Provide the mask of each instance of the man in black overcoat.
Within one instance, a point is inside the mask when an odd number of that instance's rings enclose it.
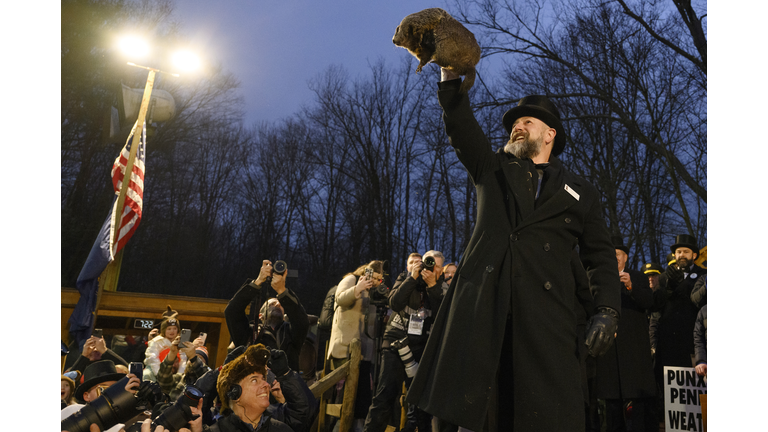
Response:
[[[449,139],[475,186],[477,198],[477,219],[475,229],[440,309],[408,396],[409,402],[448,422],[480,432],[488,419],[490,428],[507,431],[576,431],[585,429],[584,398],[578,353],[575,281],[570,258],[575,247],[588,276],[595,308],[589,321],[586,342],[593,356],[604,352],[613,340],[621,304],[614,249],[606,227],[597,190],[585,180],[566,170],[557,157],[566,144],[558,110],[545,96],[528,96],[503,116],[503,123],[511,138],[505,148],[495,153],[471,111],[467,93],[459,92],[460,77],[444,68],[438,94]]]
[[[698,255],[698,249],[695,237],[686,234],[676,235],[675,244],[670,247],[675,256],[675,261],[670,263],[664,273],[660,277],[660,288],[654,292],[654,307],[657,312],[653,318],[651,339],[655,342],[655,372],[659,388],[663,388],[662,379],[664,366],[695,367],[693,359],[694,353],[693,333],[698,312],[698,308],[690,296],[698,279],[706,273],[706,269],[697,266],[694,262]]]
[[[650,343],[647,311],[653,304],[653,292],[650,287],[648,277],[639,271],[626,268],[628,258],[629,248],[624,245],[621,237],[614,237],[614,243],[620,279],[621,301],[621,321],[614,344],[608,349],[607,353],[596,360],[596,375],[594,383],[595,396],[606,401],[605,421],[607,432],[630,431],[658,431],[659,424],[655,414],[656,383],[654,379]],[[626,410],[630,404],[632,410]]]

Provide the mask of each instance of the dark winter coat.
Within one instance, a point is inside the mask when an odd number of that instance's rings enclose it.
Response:
[[[297,372],[291,370],[286,374],[277,378],[287,403],[277,403],[271,404],[267,411],[273,418],[282,422],[291,427],[294,432],[304,432],[309,430],[314,420],[318,413],[318,401],[314,396],[304,381]]]
[[[243,345],[248,346],[253,343],[262,343],[270,348],[282,350],[286,353],[291,370],[300,371],[299,362],[299,356],[309,329],[309,318],[301,302],[292,290],[287,289],[276,297],[289,319],[289,322],[282,322],[272,331],[265,335],[259,340],[254,342],[255,334],[254,329],[250,326],[248,316],[245,311],[248,306],[261,295],[261,286],[257,285],[254,280],[249,279],[240,288],[229,302],[224,312],[228,329],[235,346]],[[257,301],[255,305],[250,306],[255,310],[256,317],[263,303]]]
[[[209,427],[204,427],[204,431],[217,432],[293,432],[291,428],[285,424],[272,418],[265,412],[263,415],[267,416],[265,422],[255,429],[248,423],[244,422],[235,414],[230,414],[224,417],[222,417],[213,425]]]
[[[695,357],[695,364],[707,364],[707,306],[705,305],[699,311],[695,325],[693,339],[694,337]]]
[[[437,316],[417,373],[408,395],[408,401],[443,420],[474,430],[483,429],[498,368],[511,368],[514,376],[514,407],[499,407],[499,412],[514,413],[515,431],[573,431],[584,427],[584,405],[577,344],[576,292],[571,263],[571,253],[578,244],[581,261],[588,274],[595,307],[606,306],[620,310],[620,300],[615,252],[603,218],[599,194],[592,184],[564,169],[557,157],[551,157],[540,198],[534,202],[538,174],[532,161],[519,159],[501,152],[495,153],[472,113],[467,95],[457,91],[460,79],[441,83],[438,96],[450,142],[474,183],[477,197],[477,219],[473,234]],[[512,358],[500,358],[508,317],[514,330],[511,336],[513,351]]]
[[[694,265],[691,270],[682,282],[673,288],[664,273],[660,278],[660,287],[654,293],[654,308],[660,313],[656,315],[657,321],[653,327],[654,331],[651,335],[652,345],[655,341],[656,351],[655,366],[659,377],[664,366],[693,367],[694,346],[692,337],[698,309],[691,299],[692,290],[699,277],[705,274],[706,270]]]
[[[648,327],[647,309],[653,306],[653,292],[649,285],[648,277],[639,271],[625,270],[630,276],[633,290],[629,290],[619,281],[622,294],[621,317],[616,339],[606,354],[595,361],[597,366],[594,389],[597,398],[606,399],[628,399],[650,397],[656,397],[656,384],[654,379]]]

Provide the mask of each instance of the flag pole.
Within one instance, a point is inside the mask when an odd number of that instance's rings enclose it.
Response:
[[[160,70],[152,68],[136,65],[132,63],[127,64],[147,69],[149,72],[142,99],[138,116],[133,135],[130,153],[126,166],[120,191],[113,213],[114,236],[112,242],[115,248],[117,247],[122,216],[122,211],[132,175],[133,167],[136,155],[143,132],[146,117],[156,74]],[[107,266],[99,279],[99,288],[94,315],[98,312],[101,296],[103,291],[116,291],[117,284],[121,267],[124,249],[121,249],[114,258]]]

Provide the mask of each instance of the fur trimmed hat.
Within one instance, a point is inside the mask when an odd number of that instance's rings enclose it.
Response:
[[[247,350],[241,355],[223,366],[219,374],[217,382],[217,392],[222,404],[221,411],[223,413],[231,409],[229,404],[230,400],[229,392],[235,384],[239,384],[241,380],[253,373],[261,373],[266,379],[266,366],[270,356],[270,351],[262,344],[250,345]]]

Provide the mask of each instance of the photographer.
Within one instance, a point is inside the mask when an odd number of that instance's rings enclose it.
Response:
[[[285,282],[287,267],[277,271],[273,271],[272,261],[264,260],[256,280],[249,279],[237,292],[229,302],[224,312],[227,324],[234,346],[249,345],[256,343],[262,343],[270,348],[285,351],[291,370],[299,371],[299,355],[309,328],[309,320],[306,312],[295,293],[285,287]],[[262,304],[258,303],[259,315],[261,322],[252,329],[249,324],[248,317],[245,311],[249,304],[258,297],[262,299],[266,298],[266,291],[270,285],[277,294],[277,298],[271,298]],[[285,322],[284,317],[287,314],[291,322]]]
[[[365,432],[382,432],[386,429],[392,408],[401,392],[403,381],[409,386],[423,352],[434,318],[440,306],[443,294],[443,281],[442,268],[444,261],[443,253],[436,251],[430,251],[424,254],[422,263],[411,265],[410,272],[400,284],[396,284],[389,294],[389,304],[393,312],[386,326],[382,348],[380,371],[378,383],[364,426]],[[417,426],[420,432],[431,431],[431,416],[418,409],[413,409],[414,418],[410,416],[405,430],[414,430]]]
[[[361,266],[351,273],[347,273],[338,285],[335,298],[335,310],[327,358],[333,371],[348,361],[349,351],[349,345],[353,339],[359,339],[361,343],[361,356],[354,417],[359,424],[355,429],[360,429],[365,418],[372,399],[372,392],[371,385],[372,375],[371,371],[376,349],[375,343],[373,339],[376,308],[371,302],[369,290],[378,288],[383,283],[383,261],[372,261],[368,264]]]
[[[116,372],[115,365],[111,360],[103,360],[92,363],[86,367],[83,377],[84,381],[75,391],[75,395],[78,400],[83,400],[88,404],[101,396],[102,392],[127,375]],[[61,410],[61,419],[64,420],[82,409],[87,405],[77,404],[73,404]],[[140,379],[129,373],[129,379],[125,386],[125,390],[130,392],[135,393],[140,383]],[[117,424],[106,431],[109,432],[115,432],[119,431],[123,428],[123,424]]]

